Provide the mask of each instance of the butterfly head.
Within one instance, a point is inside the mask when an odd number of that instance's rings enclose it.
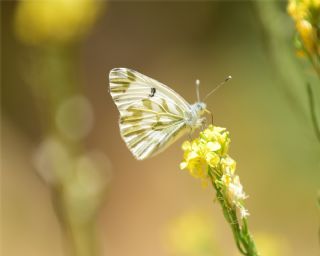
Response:
[[[205,118],[201,118],[201,117],[206,111],[206,104],[202,102],[197,102],[192,105],[191,106],[190,117],[187,121],[187,125],[193,128],[201,127],[200,126],[204,124],[203,123]]]
[[[193,106],[195,113],[196,111],[197,116],[199,116],[203,115],[206,109],[206,104],[203,102],[198,102],[193,105]]]

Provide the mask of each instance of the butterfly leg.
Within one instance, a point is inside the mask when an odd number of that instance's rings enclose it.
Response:
[[[210,111],[206,109],[205,108],[205,112],[209,114],[210,114],[211,118],[211,123],[213,126],[213,113]]]
[[[201,119],[201,124],[202,132],[205,128],[207,123],[207,119],[205,117]]]
[[[191,135],[193,130],[192,129],[191,127],[188,128],[190,129],[188,135],[189,141],[193,140],[192,139]]]

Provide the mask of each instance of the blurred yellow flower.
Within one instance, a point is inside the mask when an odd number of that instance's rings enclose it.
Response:
[[[307,19],[312,18],[309,16],[313,15],[313,12],[319,11],[320,7],[320,0],[289,0],[288,6],[287,9],[288,13],[292,16],[292,18],[296,21],[303,19]]]
[[[280,237],[274,234],[260,233],[255,234],[255,238],[258,248],[259,246],[259,251],[262,256],[266,255],[266,256],[270,255],[275,256],[287,256],[292,255],[292,252],[290,252],[290,245],[289,247],[288,242],[284,237]]]
[[[208,215],[199,211],[192,211],[180,216],[172,221],[169,225],[167,229],[165,234],[166,242],[169,251],[172,255],[191,256],[202,256],[217,255],[217,249],[214,243],[214,232],[215,228],[212,219]]]
[[[298,20],[296,23],[296,28],[300,36],[307,51],[311,53],[315,51],[316,51],[317,47],[316,43],[317,39],[316,31],[309,21],[302,19],[303,20]]]
[[[94,0],[40,0],[38,1],[20,1],[17,7],[15,15],[15,30],[17,35],[20,40],[27,44],[33,45],[66,43],[80,38],[93,24],[96,19],[101,2]]]
[[[320,54],[319,48],[320,42],[320,38],[319,34],[320,28],[320,0],[290,0],[288,4],[287,10],[289,14],[295,22],[297,31],[304,49],[308,54]],[[301,56],[301,49],[298,54]]]

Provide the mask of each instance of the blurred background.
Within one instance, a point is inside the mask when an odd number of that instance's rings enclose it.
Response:
[[[214,202],[215,191],[210,187],[204,188],[186,172],[178,169],[182,159],[181,140],[156,157],[143,161],[136,161],[120,137],[118,126],[118,112],[108,92],[108,73],[114,67],[129,67],[168,85],[191,103],[195,102],[195,80],[200,78],[202,96],[229,75],[234,78],[207,100],[208,107],[214,114],[214,124],[228,129],[232,137],[231,155],[237,162],[237,170],[248,197],[246,204],[250,212],[249,225],[261,254],[269,256],[284,256],[319,255],[317,193],[320,179],[320,143],[314,132],[309,112],[305,85],[307,81],[314,85],[318,114],[320,98],[319,81],[310,66],[296,55],[293,43],[294,23],[286,11],[287,2],[210,1],[206,2],[162,1],[148,2],[43,0],[45,1],[1,1],[1,136],[1,207],[2,255],[11,256],[109,255],[116,256],[173,255],[177,256],[238,255],[230,229],[224,219],[219,205]]]

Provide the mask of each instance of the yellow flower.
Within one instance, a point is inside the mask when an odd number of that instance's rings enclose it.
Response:
[[[221,167],[224,173],[225,172],[230,172],[232,174],[234,173],[236,168],[236,164],[235,160],[230,157],[231,156],[227,156],[222,159],[221,160]]]
[[[15,28],[18,38],[25,43],[32,45],[40,45],[46,43],[64,43],[72,41],[82,36],[93,24],[96,18],[100,4],[97,0],[43,0],[41,1],[20,1],[17,7],[15,15]]]
[[[201,151],[197,148],[193,150],[185,151],[184,157],[185,161],[184,161],[180,164],[180,168],[183,169],[189,169],[190,174],[194,177],[197,178],[206,179],[207,175],[206,170],[206,162],[202,155],[201,156]]]
[[[220,159],[218,155],[216,153],[212,152],[208,152],[205,157],[206,159],[207,164],[212,167],[218,166],[217,165],[220,161]]]
[[[316,43],[317,39],[316,30],[311,24],[310,22],[304,19],[303,19],[296,22],[296,28],[299,33],[305,47],[307,51],[311,53],[315,51],[317,47]]]
[[[247,196],[244,191],[238,175],[235,175],[236,162],[230,157],[228,156],[222,159],[221,160],[221,167],[223,175],[222,176],[218,183],[222,188],[227,199],[230,205],[234,205],[235,206],[239,209],[241,217],[243,218],[249,215],[248,211],[247,210],[243,205],[243,200],[247,198]]]
[[[287,8],[287,11],[292,18],[296,20],[298,18],[297,15],[297,5],[296,1],[289,1]]]
[[[200,138],[201,138],[209,143],[214,143],[217,147],[214,151],[219,151],[220,154],[223,155],[227,154],[230,142],[229,135],[225,128],[219,127],[215,127],[211,125],[209,127],[200,134]]]
[[[296,21],[303,19],[312,19],[312,17],[316,12],[320,10],[320,0],[289,0],[288,7],[287,5],[287,10],[291,17]]]
[[[210,125],[207,129],[200,133],[199,137],[191,142],[186,140],[181,147],[184,151],[184,161],[180,165],[180,169],[188,169],[191,175],[197,178],[204,180],[208,179],[208,166],[215,168],[220,164],[221,157],[227,154],[228,147],[230,142],[229,135],[225,128],[217,127]]]
[[[226,173],[222,176],[221,180],[226,189],[227,194],[228,198],[231,203],[236,205],[238,204],[247,197],[243,190],[243,186],[241,185],[239,176],[238,175],[234,175],[230,173]]]
[[[200,133],[199,138],[197,138],[192,141],[187,141],[182,144],[182,148],[184,151],[184,159],[180,166],[181,169],[187,169],[193,177],[201,179],[204,185],[212,178],[215,179],[213,180],[221,190],[225,198],[230,205],[231,206],[235,206],[240,212],[242,219],[250,214],[243,205],[243,200],[247,198],[242,186],[238,175],[235,175],[236,163],[234,159],[233,159],[227,154],[230,143],[229,133],[225,128],[217,127],[211,125],[206,129]],[[208,174],[209,168],[218,174],[213,178],[212,173]]]
[[[318,48],[320,44],[320,37],[319,39],[320,28],[319,23],[320,25],[320,0],[290,0],[288,4],[287,10],[289,14],[293,19],[295,21],[296,29],[300,38],[300,42],[304,47],[305,53],[312,54],[316,54],[319,50]]]
[[[302,1],[290,0],[288,4],[287,9],[288,12],[295,21],[302,19],[307,16],[307,9],[305,4],[301,4],[300,2]]]

